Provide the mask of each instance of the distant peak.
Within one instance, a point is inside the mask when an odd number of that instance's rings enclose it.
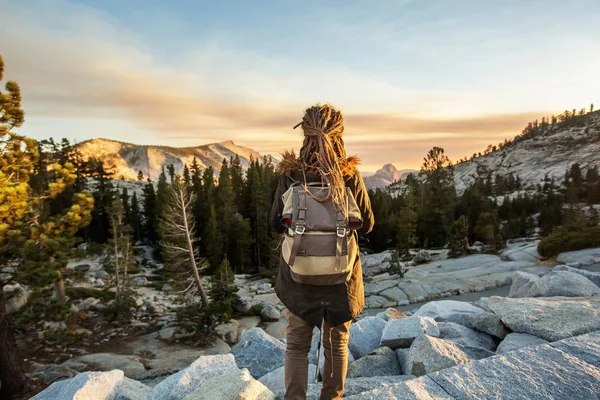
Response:
[[[385,164],[382,168],[382,170],[394,173],[399,171],[398,170],[392,163],[387,163],[389,164]]]
[[[231,140],[228,140],[220,142],[220,144],[235,145],[235,143]]]

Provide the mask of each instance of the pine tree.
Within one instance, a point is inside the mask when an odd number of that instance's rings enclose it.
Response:
[[[144,229],[146,238],[153,243],[157,243],[159,239],[158,231],[157,206],[157,200],[154,186],[151,181],[148,181],[143,190],[144,198],[143,203],[144,201]]]
[[[183,177],[184,183],[186,186],[187,187],[191,187],[192,185],[190,173],[189,169],[187,165],[188,164],[184,164]]]
[[[484,243],[496,249],[502,246],[502,241],[500,233],[500,223],[497,215],[493,212],[483,212],[479,217],[477,223],[475,227],[475,233],[478,239]]]
[[[93,192],[95,206],[92,215],[92,222],[85,228],[84,235],[87,241],[91,241],[101,243],[105,243],[110,235],[109,228],[109,222],[107,209],[110,205],[111,201],[115,194],[115,189],[111,181],[113,177],[114,173],[111,167],[107,167],[102,161],[95,159],[91,159],[88,163],[89,173],[91,177],[95,182],[95,188]]]
[[[212,302],[221,302],[230,300],[236,296],[237,288],[234,284],[235,275],[226,256],[216,270],[211,280],[211,287],[210,294]]]
[[[39,158],[38,143],[31,139],[15,134],[11,129],[20,127],[24,121],[24,113],[21,107],[20,88],[16,82],[10,81],[6,83],[6,94],[0,93],[0,205],[0,264],[20,260],[16,273],[16,281],[32,283],[35,279],[40,281],[43,276],[51,278],[42,282],[45,287],[62,281],[60,270],[67,246],[74,243],[74,236],[77,230],[89,222],[93,199],[85,193],[75,193],[72,205],[60,214],[50,214],[41,212],[49,205],[47,203],[69,188],[78,178],[71,163],[50,165],[51,179],[44,193],[35,193],[29,184]],[[4,283],[0,282],[0,383],[0,398],[11,399],[20,396],[25,388],[26,378],[23,372],[9,316],[6,312],[5,296],[3,290]],[[0,80],[2,80],[4,65],[0,56]],[[59,256],[56,262],[51,259],[55,256]],[[33,259],[32,255],[37,255],[37,259]]]
[[[235,202],[236,208],[238,212],[242,213],[242,198],[244,186],[244,180],[243,171],[239,155],[237,153],[235,157],[231,157],[230,162],[230,172],[232,189],[235,197]]]
[[[429,239],[429,243],[434,246],[443,246],[446,242],[448,229],[452,220],[452,216],[456,199],[456,192],[454,186],[453,169],[452,164],[442,148],[435,147],[428,152],[421,169],[421,175],[424,181],[423,188],[421,194],[421,201],[419,209],[420,213],[420,220],[418,225],[421,231],[422,240]]]
[[[203,306],[208,306],[208,299],[200,277],[200,271],[208,268],[208,263],[199,257],[196,235],[191,206],[194,200],[193,193],[177,178],[171,185],[167,193],[167,200],[164,205],[160,223],[160,230],[162,238],[161,245],[166,262],[170,269],[176,271],[183,271],[185,282],[191,282],[186,290],[192,298],[199,296]]]
[[[416,230],[417,214],[415,210],[414,197],[412,191],[409,191],[404,198],[404,203],[396,219],[397,223],[397,237],[399,257],[404,258],[408,257],[410,255],[409,251],[416,243]]]
[[[449,246],[450,251],[449,254],[450,257],[455,257],[464,255],[468,253],[468,248],[469,244],[468,239],[468,231],[467,220],[464,215],[459,218],[452,225],[450,229]]]
[[[169,176],[169,182],[174,182],[175,178],[175,169],[173,164],[169,164],[167,165],[167,169]]]
[[[232,248],[231,244],[235,241],[233,237],[237,234],[234,230],[234,219],[237,218],[235,210],[235,201],[233,189],[231,183],[231,177],[229,173],[229,167],[225,158],[224,160],[219,175],[218,185],[216,189],[216,199],[218,208],[216,208],[218,225],[220,229],[220,237],[223,244],[223,249],[230,261],[232,258],[230,252]],[[239,265],[234,265],[234,268],[239,267]]]
[[[142,216],[136,192],[134,192],[132,197],[130,209],[130,223],[134,240],[137,241],[141,240]]]
[[[208,220],[204,227],[202,238],[202,242],[205,256],[207,257],[212,268],[216,268],[218,266],[223,254],[223,249],[218,228],[218,224],[216,212],[213,204],[210,204]]]

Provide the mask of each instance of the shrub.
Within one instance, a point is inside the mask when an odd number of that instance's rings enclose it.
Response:
[[[114,293],[111,293],[107,290],[101,290],[93,288],[79,287],[67,287],[66,292],[67,296],[72,300],[78,300],[85,299],[91,297],[100,299],[106,301],[108,301],[114,298]]]
[[[99,256],[103,254],[105,247],[103,244],[93,242],[89,242],[86,247],[86,251],[88,255],[93,256]]]
[[[256,305],[251,306],[251,308],[245,313],[249,316],[260,316],[263,308],[263,306],[259,304],[254,304]]]
[[[542,257],[552,257],[562,252],[571,251],[600,246],[600,227],[572,227],[555,229],[552,234],[542,239],[538,245],[538,251]]]

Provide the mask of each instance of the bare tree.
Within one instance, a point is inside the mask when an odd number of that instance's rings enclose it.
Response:
[[[203,306],[208,306],[208,298],[200,278],[200,271],[208,268],[209,264],[199,256],[196,240],[195,224],[190,207],[196,198],[178,176],[173,183],[169,186],[166,203],[163,209],[160,225],[162,239],[161,244],[165,260],[171,269],[178,271],[182,271],[186,281],[192,281],[184,292],[195,292],[200,296]]]
[[[114,262],[115,270],[116,301],[119,302],[122,298],[123,293],[127,290],[128,278],[128,270],[129,264],[133,261],[132,252],[131,239],[130,234],[131,228],[125,224],[124,218],[125,210],[120,197],[116,196],[113,200],[108,210],[111,232],[112,236],[109,241]]]

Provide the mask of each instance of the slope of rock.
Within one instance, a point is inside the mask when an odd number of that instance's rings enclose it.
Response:
[[[218,171],[224,158],[228,160],[238,154],[244,170],[248,167],[250,158],[258,159],[262,156],[253,150],[245,147],[236,145],[231,141],[227,141],[194,147],[186,147],[180,148],[165,146],[152,146],[138,145],[105,139],[94,139],[80,143],[76,147],[81,153],[84,160],[95,158],[103,161],[108,165],[115,165],[115,177],[123,177],[129,180],[137,180],[138,172],[142,171],[144,177],[156,181],[161,172],[162,167],[173,163],[176,174],[183,170],[184,164],[191,165],[195,156],[201,170],[211,166]]]

